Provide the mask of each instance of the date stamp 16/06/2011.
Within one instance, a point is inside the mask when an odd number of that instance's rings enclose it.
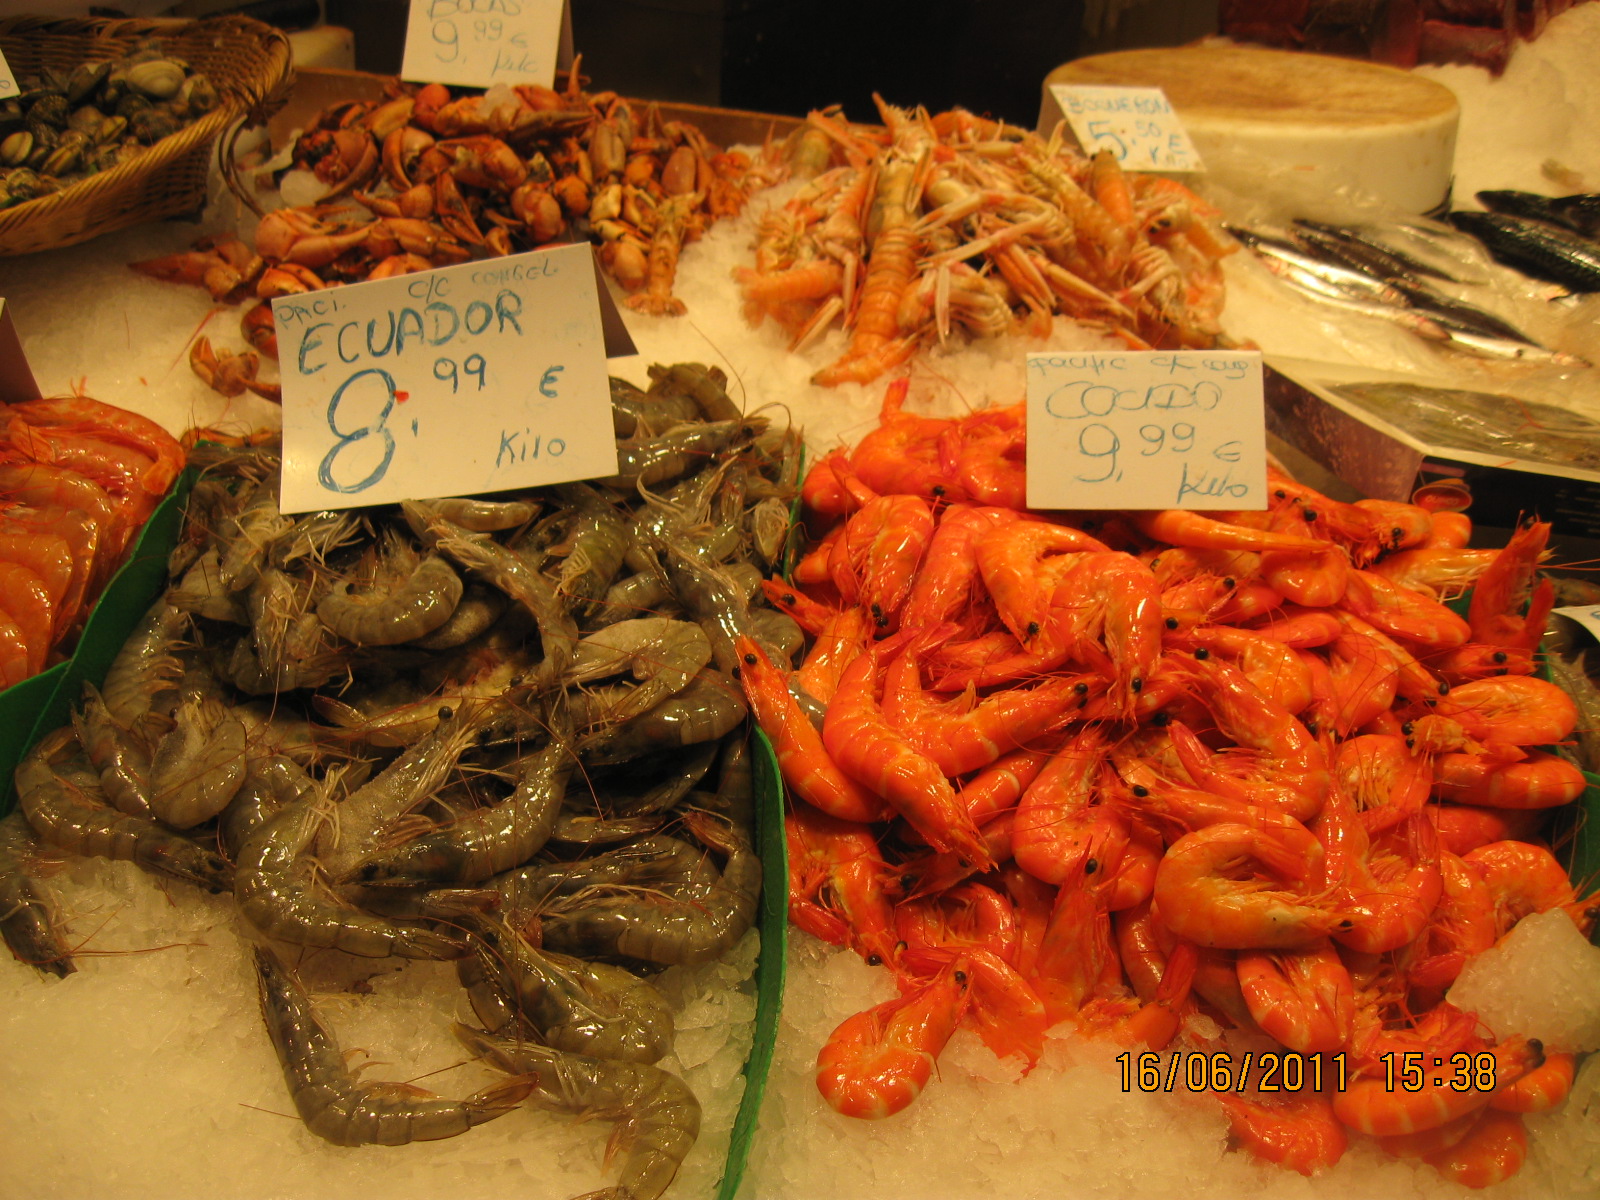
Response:
[[[1345,1052],[1304,1054],[1297,1052],[1246,1052],[1237,1057],[1227,1052],[1172,1051],[1166,1054],[1123,1052],[1117,1056],[1122,1091],[1171,1092],[1182,1086],[1189,1091],[1244,1092],[1252,1086],[1257,1092],[1347,1091],[1351,1077],[1349,1057]],[[1488,1092],[1495,1091],[1497,1062],[1493,1054],[1459,1052],[1446,1058],[1414,1052],[1399,1054],[1391,1052],[1379,1056],[1386,1091],[1420,1092],[1428,1088]]]

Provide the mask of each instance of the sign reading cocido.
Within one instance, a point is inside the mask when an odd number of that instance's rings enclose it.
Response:
[[[284,447],[281,511],[292,513],[495,491],[613,474],[617,469],[597,280],[590,247],[583,243],[287,297],[272,302],[282,364]]]
[[[1053,509],[1262,509],[1266,507],[1265,450],[1261,356],[1258,352],[1220,351],[1141,351],[1032,353],[1027,357],[1027,502],[1029,507]]]

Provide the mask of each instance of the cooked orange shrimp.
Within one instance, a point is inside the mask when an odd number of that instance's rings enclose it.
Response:
[[[959,853],[971,866],[991,866],[989,853],[966,810],[942,770],[888,724],[880,707],[878,665],[891,643],[883,642],[861,654],[846,670],[824,720],[823,743],[831,757],[848,774],[883,797],[908,820],[935,850]]]
[[[1381,544],[1391,550],[1407,548],[1423,544],[1431,533],[1432,515],[1427,509],[1414,504],[1374,499],[1363,499],[1354,502],[1353,507],[1366,511],[1375,529],[1379,531]]]
[[[1436,600],[1394,584],[1382,576],[1354,569],[1350,572],[1343,603],[1346,609],[1388,634],[1434,650],[1447,650],[1467,642],[1473,631],[1467,622]]]
[[[1537,650],[1553,600],[1553,586],[1547,579],[1535,583],[1536,568],[1545,551],[1551,529],[1550,523],[1534,521],[1519,528],[1479,578],[1470,598],[1468,616],[1473,641],[1532,651]]]
[[[1447,695],[1440,697],[1433,710],[1439,715],[1456,719],[1470,736],[1486,741],[1506,742],[1515,745],[1545,745],[1559,742],[1571,735],[1578,723],[1578,707],[1567,693],[1549,681],[1529,676],[1507,675],[1473,681],[1454,688]]]
[[[957,957],[921,989],[848,1018],[835,1030],[818,1054],[817,1086],[831,1107],[844,1115],[875,1120],[905,1109],[927,1084],[938,1056],[960,1022],[970,1001],[966,960]]]
[[[141,451],[152,460],[138,481],[144,490],[155,495],[163,495],[186,465],[183,447],[158,423],[139,414],[83,396],[57,396],[8,405],[7,411],[21,416],[31,424],[61,427],[68,432],[92,432],[96,437]]]
[[[1167,645],[1180,648],[1202,646],[1236,665],[1249,681],[1269,700],[1290,714],[1299,713],[1311,700],[1311,683],[1308,669],[1285,643],[1264,632],[1219,625],[1203,625],[1190,630],[1187,637],[1174,637],[1166,640]]]
[[[1241,989],[1252,1018],[1267,1033],[1289,1049],[1305,1053],[1332,1052],[1341,1049],[1352,1034],[1354,1018],[1354,993],[1350,975],[1330,940],[1324,939],[1300,951],[1249,951],[1238,954],[1237,965]]]
[[[1213,549],[1259,551],[1269,550],[1320,553],[1327,544],[1316,539],[1272,532],[1228,523],[1185,510],[1130,511],[1127,515],[1132,524],[1148,537],[1174,546]]]
[[[1043,745],[1025,746],[1003,755],[963,784],[958,793],[974,821],[979,824],[1001,812],[1015,808],[1024,793],[1055,754],[1050,739],[1042,739]]]
[[[1016,520],[1018,515],[1009,509],[953,503],[944,507],[902,612],[902,620],[910,628],[930,627],[948,620],[959,620],[970,607],[973,594],[980,581],[976,550],[977,541],[992,528]]]
[[[1380,576],[1399,586],[1437,599],[1448,600],[1467,592],[1499,554],[1499,550],[1444,547],[1427,548],[1419,547],[1388,555],[1366,568],[1369,574]]]
[[[924,689],[921,679],[921,658],[951,627],[937,626],[920,636],[888,665],[884,673],[883,713],[892,726],[949,776],[962,775],[988,765],[1005,753],[1072,720],[1100,681],[1094,677],[1059,676],[1030,687],[1006,689],[980,700],[970,690],[948,701],[938,701]]]
[[[1317,814],[1329,789],[1330,772],[1322,749],[1297,719],[1263,696],[1237,668],[1210,657],[1202,660],[1198,653],[1194,656],[1169,656],[1169,661],[1180,678],[1192,683],[1221,730],[1238,744],[1210,756],[1179,722],[1172,723],[1174,742],[1190,775],[1203,787],[1250,803],[1276,808],[1303,821]]]
[[[895,963],[898,959],[893,913],[886,888],[893,871],[884,861],[872,831],[864,825],[832,818],[801,803],[785,815],[785,832],[789,863],[789,915],[795,925],[832,944],[851,946],[870,963]]]
[[[1527,1135],[1519,1113],[1499,1111],[1492,1108],[1485,1111],[1462,1140],[1449,1147],[1424,1156],[1424,1160],[1437,1169],[1447,1180],[1474,1188],[1483,1188],[1510,1178],[1521,1169],[1527,1154]]]
[[[978,570],[1002,621],[1022,645],[1027,645],[1041,633],[1050,611],[1053,588],[1048,581],[1059,582],[1060,575],[1084,551],[1108,551],[1106,545],[1077,529],[1037,519],[1002,523],[979,535],[972,549]]]
[[[1532,750],[1524,760],[1510,761],[1486,754],[1458,752],[1440,753],[1434,759],[1435,794],[1442,800],[1507,809],[1539,809],[1563,805],[1583,794],[1588,782],[1579,768],[1553,754]]]
[[[1402,736],[1382,734],[1366,734],[1350,738],[1339,745],[1335,753],[1333,770],[1338,783],[1354,803],[1362,823],[1370,834],[1376,834],[1419,812],[1428,800],[1432,785],[1432,771],[1426,759],[1409,752]]]
[[[868,610],[880,628],[892,628],[911,590],[917,569],[934,531],[934,518],[927,502],[916,496],[888,495],[871,498],[846,523],[839,539],[834,543],[829,562],[831,579],[846,603],[859,603]]]
[[[1319,1093],[1286,1093],[1268,1100],[1258,1092],[1248,1096],[1222,1092],[1217,1095],[1227,1115],[1233,1137],[1258,1158],[1291,1168],[1309,1177],[1338,1163],[1348,1145],[1348,1134],[1334,1114],[1331,1102]]]
[[[1302,839],[1282,828],[1264,829],[1225,821],[1184,835],[1171,845],[1156,872],[1154,899],[1169,930],[1201,946],[1228,949],[1290,949],[1304,947],[1345,926],[1345,919],[1320,893],[1323,866],[1321,849],[1308,832]]]
[[[1352,1080],[1348,1089],[1333,1098],[1334,1114],[1347,1126],[1375,1136],[1390,1136],[1430,1130],[1488,1105],[1494,1092],[1474,1089],[1456,1090],[1450,1086],[1449,1076],[1435,1076],[1426,1072],[1419,1090],[1395,1089],[1382,1077],[1365,1077]],[[1516,1037],[1497,1044],[1488,1051],[1495,1060],[1496,1091],[1508,1087],[1543,1062],[1543,1047],[1537,1040]]]
[[[1575,1077],[1575,1054],[1565,1052],[1547,1052],[1543,1065],[1530,1071],[1506,1088],[1496,1090],[1488,1103],[1491,1109],[1517,1113],[1544,1112],[1559,1106],[1570,1093]]]
[[[1085,725],[1058,750],[1019,799],[1013,833],[1013,857],[1019,866],[1036,878],[1058,886],[1083,869],[1086,861],[1093,858],[1106,870],[1115,870],[1130,837],[1127,822],[1113,806],[1096,802],[1097,782],[1109,749],[1106,737],[1097,726]]]
[[[740,636],[736,642],[743,686],[758,724],[771,739],[784,779],[795,794],[824,812],[841,819],[868,822],[886,819],[889,810],[882,799],[845,774],[829,756],[820,734],[804,714],[765,651],[748,636]]]
[[[1503,935],[1527,915],[1563,908],[1586,936],[1593,926],[1600,899],[1580,900],[1571,880],[1558,860],[1544,847],[1521,841],[1502,841],[1480,846],[1462,857],[1480,872],[1493,900],[1497,935]]]
[[[1442,881],[1437,864],[1437,840],[1433,825],[1417,813],[1376,839],[1369,838],[1348,796],[1340,788],[1333,788],[1313,828],[1326,853],[1326,877],[1347,925],[1332,935],[1341,944],[1365,953],[1380,953],[1412,943],[1421,932],[1441,895]]]

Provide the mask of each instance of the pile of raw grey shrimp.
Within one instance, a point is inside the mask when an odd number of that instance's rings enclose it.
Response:
[[[115,858],[234,898],[259,938],[254,950],[262,1010],[298,1112],[315,1133],[340,1146],[455,1136],[522,1103],[616,1121],[613,1144],[626,1148],[616,1194],[644,1200],[663,1192],[698,1133],[699,1105],[682,1080],[653,1065],[672,1047],[672,1011],[649,977],[666,965],[709,963],[733,947],[754,922],[761,886],[745,706],[735,674],[734,639],[748,634],[785,662],[801,645],[798,626],[753,599],[782,556],[798,466],[798,439],[737,411],[715,370],[685,364],[653,370],[650,390],[612,382],[619,474],[487,499],[452,499],[290,518],[277,508],[278,446],[196,447],[197,480],[167,589],[67,726],[44,738],[17,770],[20,811],[0,823],[0,921],[16,956],[61,976],[74,969],[44,885],[27,872],[40,847]],[[312,952],[454,960],[482,1029],[457,1026],[460,1041],[508,1078],[461,1101],[353,1074],[290,964]]]

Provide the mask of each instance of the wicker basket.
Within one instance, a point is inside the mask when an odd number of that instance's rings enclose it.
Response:
[[[0,48],[18,81],[37,73],[41,66],[69,70],[79,63],[117,57],[145,37],[160,36],[174,54],[206,74],[219,91],[218,107],[127,161],[45,196],[0,211],[0,255],[15,255],[75,244],[133,224],[200,211],[206,202],[211,142],[228,127],[263,122],[286,101],[293,79],[289,41],[283,33],[253,19],[231,16],[193,21],[152,19],[52,19],[21,17],[0,21]]]

